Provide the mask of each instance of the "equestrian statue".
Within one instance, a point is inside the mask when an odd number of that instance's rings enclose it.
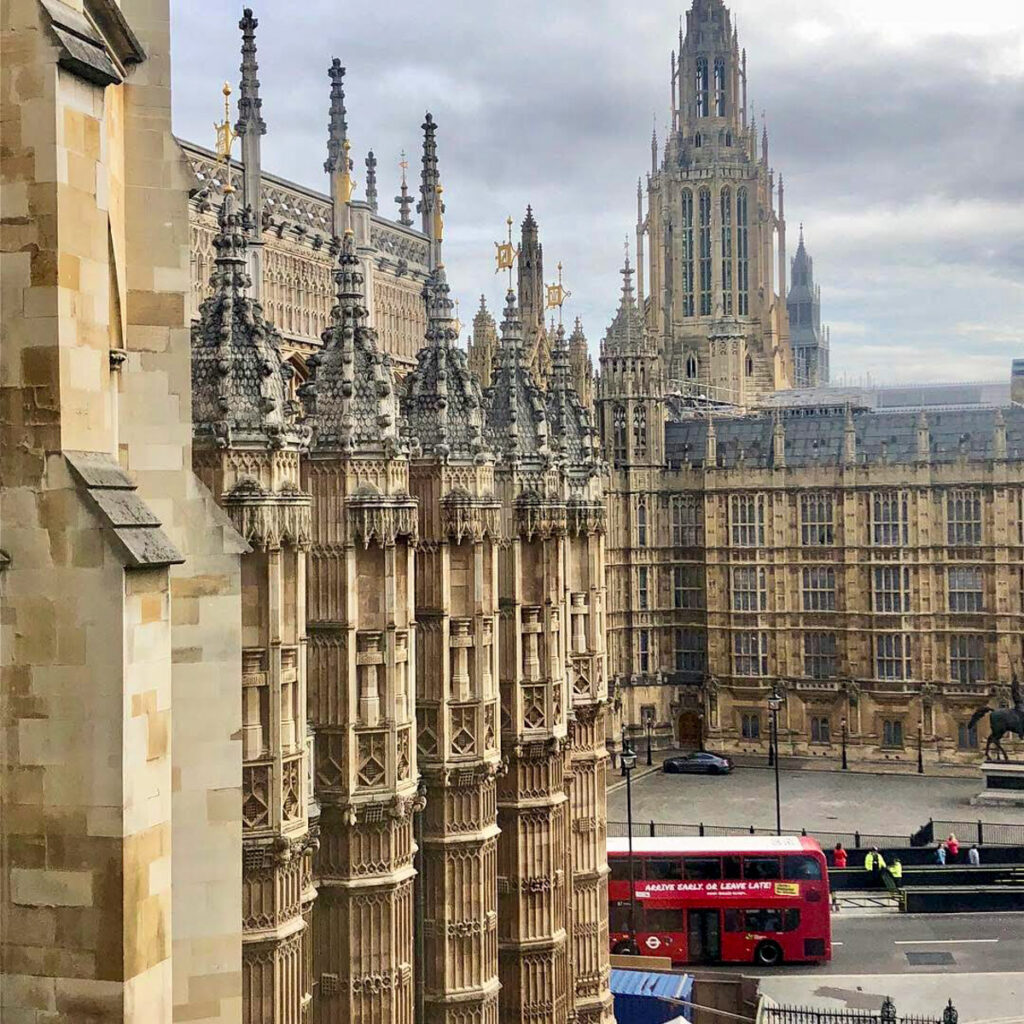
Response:
[[[1009,761],[1009,757],[999,741],[1008,733],[1015,734],[1024,741],[1024,697],[1015,671],[1011,683],[1012,708],[995,708],[983,707],[974,712],[967,727],[972,728],[987,714],[989,720],[990,734],[986,742],[985,757],[987,761],[993,743],[1004,761]]]

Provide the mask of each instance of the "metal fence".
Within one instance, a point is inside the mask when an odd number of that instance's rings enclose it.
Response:
[[[764,1004],[761,1019],[764,1024],[957,1024],[958,1015],[951,999],[940,1017],[913,1015],[898,1015],[891,999],[886,999],[878,1011],[851,1009],[824,1009],[801,1006]]]
[[[962,844],[1024,846],[1024,824],[1006,824],[977,821],[930,820],[911,835],[899,835],[864,832],[859,830],[837,831],[808,828],[782,830],[783,835],[813,837],[825,848],[841,843],[847,848],[921,846],[944,839],[952,832]],[[682,823],[633,820],[632,833],[634,837],[703,836],[724,836],[742,834],[769,836],[776,835],[775,828],[737,825],[720,825],[704,823]],[[608,836],[625,837],[628,833],[627,821],[608,821]]]

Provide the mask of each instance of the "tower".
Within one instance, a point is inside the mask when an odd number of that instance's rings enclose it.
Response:
[[[784,274],[781,270],[776,294],[775,249],[785,254],[785,232],[781,187],[778,213],[773,204],[774,180],[768,161],[767,130],[762,137],[759,153],[756,130],[746,113],[746,66],[728,10],[720,0],[694,0],[672,69],[672,122],[661,163],[656,160],[648,181],[646,217],[639,197],[637,233],[641,247],[646,236],[649,262],[643,316],[663,358],[667,376],[689,393],[713,391],[711,398],[742,405],[788,383],[792,370],[785,302]],[[731,338],[723,364],[723,348],[709,343],[714,330]]]
[[[539,386],[544,389],[547,385],[551,369],[550,340],[544,323],[545,303],[545,291],[543,273],[543,249],[539,239],[538,224],[533,214],[532,207],[528,206],[521,228],[518,268],[518,301],[521,318],[525,359],[528,368]]]
[[[570,374],[581,403],[589,412],[592,417],[594,414],[594,375],[593,362],[589,353],[588,343],[579,317],[576,317],[573,331],[568,342],[568,353]]]
[[[259,95],[258,67],[255,34],[258,23],[250,8],[245,8],[239,25],[242,35],[242,56],[238,111],[235,133],[241,138],[243,169],[243,206],[252,213],[248,220],[248,247],[252,299],[260,302],[263,274],[262,228],[263,214],[261,158],[261,137],[266,134],[266,124],[262,116],[262,101]]]
[[[311,378],[301,391],[313,437],[302,484],[313,497],[313,532],[309,561],[308,611],[310,708],[315,730],[315,786],[321,806],[321,844],[317,860],[319,901],[314,921],[314,970],[318,980],[316,1019],[324,1024],[362,1020],[409,1021],[413,1014],[413,812],[418,799],[414,721],[414,549],[417,533],[416,503],[409,494],[408,459],[398,433],[398,403],[391,359],[379,351],[375,332],[367,326],[363,278],[352,232],[344,235],[336,274],[337,302],[320,351],[310,358]]]
[[[792,341],[794,371],[792,384],[796,387],[815,387],[829,384],[829,328],[822,328],[820,308],[820,287],[814,282],[813,261],[805,247],[803,226],[801,225],[797,251],[792,261],[791,282],[787,303]]]
[[[262,307],[248,295],[251,281],[247,268],[248,209],[240,210],[229,193],[220,207],[211,296],[202,303],[192,334],[193,467],[251,548],[242,558],[242,651],[240,687],[242,711],[242,935],[243,1023],[299,1021],[310,996],[312,980],[307,969],[314,888],[312,862],[316,829],[311,830],[306,709],[306,556],[311,530],[311,498],[300,490],[300,457],[308,442],[309,429],[299,424],[287,389],[292,366],[282,364],[280,333],[264,319]]]
[[[486,1024],[498,1023],[498,967],[496,778],[500,762],[498,710],[498,548],[501,509],[494,495],[494,461],[484,440],[481,389],[458,345],[445,269],[439,263],[427,285],[428,326],[425,343],[405,383],[402,404],[403,423],[414,441],[410,472],[411,491],[419,506],[420,529],[415,588],[417,633],[416,702],[419,761],[426,793],[420,861],[423,906],[423,1020],[432,1024],[460,1024],[467,1019]]]
[[[491,385],[498,349],[498,336],[495,321],[487,308],[484,294],[480,298],[480,306],[473,320],[472,337],[468,346],[468,365],[484,390]]]

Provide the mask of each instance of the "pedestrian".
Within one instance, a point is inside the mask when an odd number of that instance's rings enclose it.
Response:
[[[968,864],[971,866],[980,866],[980,852],[976,844],[972,844],[968,852]]]
[[[841,843],[837,843],[833,852],[833,857],[834,867],[839,868],[847,868],[847,853]]]
[[[865,868],[870,873],[875,884],[879,884],[881,880],[881,872],[886,866],[885,860],[883,856],[879,851],[877,847],[872,847],[865,858]]]
[[[889,869],[890,874],[896,886],[900,887],[903,871],[902,863],[898,857],[896,857]]]
[[[956,862],[959,852],[959,842],[954,833],[951,832],[946,842],[949,856],[952,862]]]
[[[936,863],[941,866],[945,866],[947,854],[946,846],[946,842],[940,842],[936,850]]]

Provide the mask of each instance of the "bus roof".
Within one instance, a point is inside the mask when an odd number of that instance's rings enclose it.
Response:
[[[634,837],[632,843],[634,855],[666,854],[689,854],[770,853],[807,851],[820,853],[820,846],[814,838],[801,836],[768,836],[739,835],[720,837]],[[607,839],[607,850],[609,854],[624,855],[629,853],[629,840],[625,837],[615,837]]]

